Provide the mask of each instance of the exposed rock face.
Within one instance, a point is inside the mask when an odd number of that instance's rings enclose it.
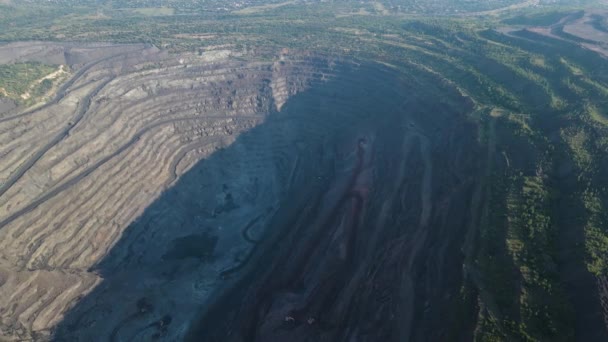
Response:
[[[240,62],[223,55],[210,61],[206,56],[168,56],[155,48],[142,46],[123,46],[122,52],[104,46],[102,51],[81,53],[74,63],[74,77],[62,88],[54,101],[38,110],[21,114],[7,113],[0,119],[2,155],[0,197],[1,273],[2,333],[6,338],[23,339],[34,333],[48,334],[50,328],[61,320],[62,315],[75,300],[92,289],[101,280],[96,271],[89,268],[99,263],[120,237],[127,226],[165,189],[197,161],[232,143],[240,133],[262,123],[274,106],[270,83],[299,65],[304,65],[299,80],[306,84],[308,63],[293,62],[283,67],[286,71],[274,70],[271,62]],[[231,209],[230,204],[223,205],[222,184],[209,179],[211,202],[207,203],[210,216]],[[271,178],[252,184],[262,196],[273,196]],[[273,90],[278,96],[294,92],[301,87],[291,82]],[[231,175],[238,173],[244,183],[254,182],[236,168]],[[256,147],[264,154],[270,143],[279,142],[269,138],[265,145]],[[174,231],[176,238],[183,237],[187,231]],[[157,251],[170,259],[176,253]],[[55,47],[59,49],[74,51],[78,47]],[[236,176],[230,186],[240,187]],[[20,59],[31,60],[29,52],[26,56],[15,56]],[[246,218],[234,217],[235,223]],[[172,243],[170,238],[160,244]],[[194,226],[192,232],[201,233]],[[223,166],[222,172],[231,169]]]
[[[131,51],[137,51],[143,49],[143,44],[135,44],[129,45],[123,44],[101,43],[93,43],[89,44],[75,43],[31,42],[15,42],[1,45],[0,46],[0,64],[22,62],[37,62],[49,64],[77,65],[94,61],[110,56],[121,54]]]
[[[33,338],[71,341],[112,340],[258,340],[262,341],[299,340],[397,340],[451,337],[447,322],[458,320],[452,309],[462,273],[461,249],[467,229],[475,224],[480,163],[474,128],[463,116],[471,105],[455,91],[443,88],[444,100],[424,96],[412,80],[387,67],[286,51],[269,61],[229,51],[192,55],[170,56],[153,47],[141,45],[105,53],[90,51],[66,59],[77,70],[52,102],[38,110],[21,114],[9,113],[0,118],[1,177],[0,198],[0,330],[2,338],[12,340]]]
[[[231,280],[232,274],[227,275],[231,285],[220,289],[212,304],[205,307],[199,320],[194,323],[186,339],[192,341],[398,341],[447,340],[470,337],[470,326],[454,330],[460,318],[455,309],[459,292],[464,240],[468,228],[475,225],[479,203],[478,180],[480,166],[473,129],[455,109],[407,96],[413,93],[396,78],[374,70],[384,82],[374,84],[371,71],[358,71],[351,85],[329,82],[330,89],[337,89],[337,97],[364,89],[370,96],[366,99],[351,98],[352,107],[329,107],[351,118],[351,128],[335,128],[341,135],[325,142],[322,146],[335,146],[329,156],[332,166],[320,172],[319,186],[312,187],[314,180],[302,183],[304,187],[292,189],[266,228],[269,233],[256,245],[259,251],[242,271],[244,278]],[[312,104],[328,95],[312,91],[301,94],[304,103]],[[290,99],[285,107],[291,116],[289,104],[300,99]]]

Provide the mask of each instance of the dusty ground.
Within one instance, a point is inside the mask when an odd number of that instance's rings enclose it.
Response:
[[[416,87],[385,66],[360,64],[305,53],[277,52],[271,60],[228,50],[207,51],[201,55],[170,55],[148,45],[66,45],[47,43],[18,43],[0,47],[0,62],[35,60],[69,67],[72,77],[56,90],[56,97],[36,110],[9,109],[0,118],[0,338],[7,340],[91,341],[99,339],[141,341],[224,336],[233,328],[244,338],[279,340],[292,317],[299,329],[294,338],[304,339],[312,333],[326,341],[336,334],[366,334],[351,329],[371,323],[377,331],[422,338],[430,328],[439,339],[446,334],[443,314],[450,312],[459,277],[459,248],[471,219],[463,208],[469,203],[479,163],[465,152],[475,148],[474,129],[462,119],[470,104],[456,92],[443,91],[463,108],[455,108],[416,93]],[[330,334],[309,328],[343,319],[349,325]],[[396,324],[390,317],[392,309],[401,312],[409,324]],[[234,321],[260,305],[271,310]],[[227,306],[237,311],[225,311],[224,302],[241,298],[244,306]],[[357,305],[354,317],[345,319],[345,306]],[[219,319],[226,323],[201,332],[200,328]],[[354,290],[369,302],[350,303]],[[341,289],[332,309],[323,305]],[[257,327],[255,331],[236,329],[240,323]],[[395,285],[378,289],[377,284]]]
[[[599,27],[595,22],[605,20],[608,16],[608,12],[604,10],[588,10],[580,14],[577,12],[571,15],[567,15],[551,25],[543,26],[511,27],[503,27],[499,29],[500,32],[508,34],[522,29],[552,38],[576,43],[590,50],[595,51],[608,58],[608,31]]]
[[[1,237],[0,268],[1,335],[3,339],[18,340],[48,336],[71,305],[101,282],[102,276],[93,267],[105,257],[127,228],[155,199],[198,161],[233,143],[240,133],[263,123],[271,109],[278,107],[307,83],[305,71],[296,86],[285,69],[298,68],[299,62],[290,62],[285,66],[254,62],[236,62],[231,51],[210,51],[202,55],[169,56],[152,46],[95,44],[78,46],[47,43],[15,43],[0,47],[0,60],[5,63],[16,61],[35,61],[69,66],[74,74],[57,92],[54,99],[40,108],[24,112],[16,107],[0,116],[0,233]],[[270,197],[260,203],[273,203],[272,178],[258,181],[234,171],[230,187],[263,187],[262,197]],[[241,204],[239,214],[226,219],[214,221],[214,229],[243,225],[267,209]],[[225,181],[209,181],[208,214],[214,215],[232,205],[223,197]],[[227,244],[225,258],[230,262],[244,247],[220,240],[219,245]],[[232,167],[224,165],[223,173]],[[187,233],[181,230],[176,238]]]

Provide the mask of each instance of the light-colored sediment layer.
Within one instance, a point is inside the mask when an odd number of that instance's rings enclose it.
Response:
[[[223,147],[231,145],[238,136],[263,122],[269,112],[281,107],[288,97],[305,88],[314,76],[309,62],[281,57],[281,63],[235,61],[229,52],[207,53],[203,56],[189,55],[169,56],[153,47],[104,45],[81,47],[37,43],[29,44],[21,43],[1,48],[19,51],[14,55],[6,53],[0,63],[32,57],[35,61],[69,49],[78,61],[74,76],[61,91],[61,96],[42,108],[26,113],[12,113],[0,119],[0,328],[0,339],[13,341],[47,337],[73,303],[93,289],[102,279],[92,270],[121,237],[126,227],[144,211],[157,197],[195,164]]]

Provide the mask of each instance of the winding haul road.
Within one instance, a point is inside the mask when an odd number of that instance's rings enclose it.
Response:
[[[283,98],[292,91],[287,85],[270,90],[266,81],[277,71],[258,61],[231,60],[225,57],[211,61],[190,55],[187,68],[182,63],[182,57],[170,56],[151,46],[126,46],[121,52],[85,50],[79,59],[102,55],[98,59],[88,61],[60,86],[52,99],[39,107],[0,118],[0,134],[3,140],[12,143],[3,154],[4,179],[0,187],[0,315],[0,339],[28,339],[33,331],[49,333],[76,300],[92,290],[100,280],[100,275],[88,270],[103,259],[128,227],[167,187],[176,185],[178,179],[199,160],[234,142],[240,133],[256,126],[267,118],[274,95]],[[131,324],[141,327],[140,322],[127,323],[128,327],[108,332],[108,336],[138,336],[149,332],[132,330]],[[242,233],[243,243],[254,244],[257,240],[251,236],[250,230],[272,213],[250,222]],[[125,260],[139,261],[142,252],[130,245],[124,248]],[[256,164],[271,156],[265,150],[244,156]],[[162,319],[149,324],[164,330],[171,319]],[[147,230],[146,234],[125,234],[135,238],[155,235]],[[181,230],[169,230],[173,234]]]
[[[325,323],[322,313],[332,311],[340,290],[353,281],[364,280],[366,272],[358,258],[391,260],[392,254],[407,251],[405,267],[413,273],[412,260],[420,255],[432,217],[432,141],[416,124],[397,126],[394,120],[408,116],[395,100],[392,119],[382,118],[382,128],[359,107],[369,105],[363,98],[361,106],[342,95],[371,89],[389,99],[406,92],[397,80],[389,84],[388,70],[360,66],[332,66],[334,61],[298,59],[293,65],[226,60],[210,63],[193,58],[183,63],[173,56],[151,57],[130,52],[90,62],[63,85],[50,103],[33,111],[0,120],[0,125],[18,126],[30,136],[17,137],[25,142],[6,154],[12,159],[22,158],[0,189],[0,276],[6,279],[0,297],[0,324],[5,331],[56,331],[68,340],[89,340],[100,334],[89,329],[93,322],[110,340],[143,339],[159,334],[181,337],[186,333],[173,328],[195,319],[201,304],[216,300],[215,291],[230,291],[229,285],[253,279],[246,274],[261,263],[269,263],[268,274],[252,281],[253,303],[242,303],[248,319],[243,320],[245,337],[272,336],[265,323],[269,317],[291,315],[295,322],[310,327]],[[201,263],[163,257],[190,237],[204,233],[215,238],[212,260]],[[376,253],[374,246],[382,245],[397,210],[412,204],[420,210],[409,236],[386,242],[386,252]],[[72,111],[46,124],[54,128],[41,139],[34,135],[45,128],[45,116],[67,104]],[[239,208],[216,215],[207,215],[223,204],[225,183]],[[327,87],[318,78],[338,69],[351,71],[337,83]],[[372,289],[373,296],[386,306],[394,294],[388,289]],[[299,91],[303,97],[277,113],[277,106]],[[387,179],[375,178],[385,165],[391,170]],[[318,99],[332,107],[312,112]],[[140,312],[139,301],[154,303],[147,312]],[[311,83],[322,93],[302,91]],[[396,136],[378,138],[380,133],[388,129]],[[290,250],[277,246],[277,240],[291,244]],[[352,81],[367,74],[370,82]],[[381,206],[378,218],[368,216]],[[257,311],[259,307],[269,308],[268,315]],[[394,149],[394,142],[402,142],[403,147]],[[285,294],[294,301],[285,305]],[[384,200],[377,193],[389,193]],[[369,290],[362,281],[362,291]]]
[[[45,154],[69,135],[73,127],[79,123],[88,111],[91,103],[91,98],[95,96],[104,86],[111,82],[113,77],[102,82],[100,85],[96,87],[94,91],[86,95],[84,99],[84,103],[80,105],[76,114],[72,120],[71,119],[64,129],[60,132],[49,142],[34,153],[31,157],[18,167],[0,187],[0,196],[4,195],[8,189],[9,189]]]
[[[21,118],[44,110],[51,106],[56,104],[64,98],[70,87],[84,75],[94,67],[99,65],[104,62],[107,62],[115,58],[127,55],[124,53],[113,54],[113,55],[90,62],[86,64],[82,67],[77,70],[66,82],[59,87],[55,95],[52,99],[41,106],[16,115],[5,117],[0,117],[0,123],[1,123]]]
[[[185,117],[179,117],[168,119],[161,119],[148,124],[140,129],[131,137],[129,141],[119,147],[115,151],[99,160],[75,176],[55,186],[8,216],[0,220],[0,229],[13,222],[21,216],[30,212],[42,204],[78,183],[106,163],[126,151],[140,140],[142,136],[154,129],[177,122],[192,121],[206,122],[216,120],[227,120],[227,115],[196,115]],[[93,90],[80,99],[77,111],[73,117],[57,135],[37,150],[14,171],[9,176],[0,187],[0,198],[11,188],[50,150],[59,144],[76,129],[78,125],[90,111],[90,106],[93,98],[97,96],[109,83],[115,80],[116,76],[109,75]],[[90,62],[76,72],[66,83],[61,86],[53,99],[41,107],[10,117],[0,118],[0,124],[28,116],[42,114],[50,107],[60,102],[70,90],[68,89],[94,67],[121,57],[125,57],[129,53],[118,53]],[[167,181],[167,185],[173,183],[178,177],[176,168],[183,157],[189,152],[198,147],[220,142],[220,138],[212,138],[193,144],[182,150],[177,154],[172,163],[172,178]],[[236,119],[254,119],[259,120],[263,119],[265,115],[239,115]]]
[[[152,130],[161,126],[177,122],[190,121],[202,121],[225,120],[226,116],[222,115],[202,116],[178,118],[163,120],[149,124],[137,132],[128,142],[117,149],[111,154],[104,157],[74,177],[56,186],[21,209],[0,221],[0,229],[14,221],[23,215],[33,210],[43,203],[47,201],[73,186],[83,179],[87,177],[104,164],[126,151],[141,139],[143,135]],[[71,131],[68,129],[57,137],[42,149],[32,158],[28,162],[26,166],[21,169],[15,177],[11,177],[12,181],[8,182],[1,189],[0,196],[19,180],[46,152],[62,140]],[[219,141],[219,139],[213,139],[202,144],[191,146],[191,149],[177,155],[179,157],[198,146],[204,145]],[[242,115],[238,118],[261,119],[265,117],[261,115]],[[172,183],[177,179],[177,175],[173,171],[173,178],[166,183],[168,184]],[[176,164],[182,159],[176,159]],[[79,119],[80,120],[84,115],[84,111]]]

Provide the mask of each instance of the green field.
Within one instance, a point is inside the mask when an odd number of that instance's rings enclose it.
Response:
[[[45,94],[52,88],[53,80],[41,79],[56,71],[57,67],[36,63],[16,63],[14,64],[0,64],[0,97],[7,97],[23,104],[31,104],[35,102],[37,98]]]
[[[145,16],[168,16],[172,15],[176,12],[173,8],[165,7],[151,7],[149,8],[135,8],[131,10],[135,13],[144,15]]]

